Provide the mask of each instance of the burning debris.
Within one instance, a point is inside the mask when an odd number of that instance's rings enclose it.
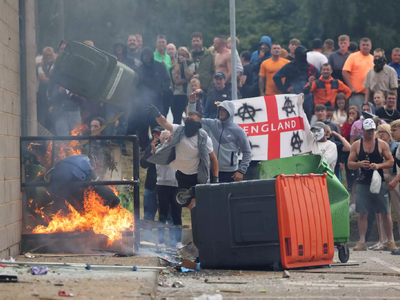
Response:
[[[45,181],[49,184],[48,188],[35,188],[30,190],[27,206],[26,233],[40,236],[49,234],[62,233],[85,232],[103,236],[107,241],[107,247],[116,243],[124,244],[124,233],[134,231],[134,218],[131,212],[122,206],[118,197],[119,193],[115,186],[98,184],[82,186],[78,183],[84,182],[109,180],[110,172],[117,171],[122,177],[121,170],[116,170],[117,164],[113,159],[118,149],[119,145],[107,140],[92,140],[88,144],[86,140],[55,141],[47,142],[31,142],[24,153],[26,169],[26,181],[34,183]],[[74,127],[71,136],[81,135],[88,130],[86,125]]]
[[[65,213],[61,210],[51,216],[45,216],[42,210],[40,213],[44,218],[48,218],[50,220],[47,226],[39,225],[33,229],[33,233],[48,233],[81,231],[82,232],[92,230],[94,233],[106,235],[108,239],[107,245],[111,245],[114,241],[122,239],[122,231],[129,230],[133,231],[134,225],[134,219],[131,213],[120,205],[113,208],[104,205],[104,201],[91,187],[85,191],[83,203],[84,207],[82,212],[78,212],[71,204],[66,201],[65,202],[68,208],[69,212]]]

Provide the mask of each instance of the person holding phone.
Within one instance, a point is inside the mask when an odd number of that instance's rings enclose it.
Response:
[[[191,55],[189,51],[186,47],[179,47],[177,54],[178,55],[177,59],[172,66],[171,71],[172,79],[174,83],[174,88],[172,102],[171,111],[173,115],[173,123],[180,125],[182,122],[182,115],[186,108],[187,104],[187,94],[192,92],[189,83],[192,78],[194,74],[195,65],[191,62]]]

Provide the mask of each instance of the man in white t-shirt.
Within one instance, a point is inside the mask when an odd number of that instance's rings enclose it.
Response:
[[[217,158],[213,150],[212,141],[205,131],[201,127],[201,122],[202,116],[199,112],[195,111],[190,112],[185,120],[185,126],[170,123],[161,114],[155,106],[151,105],[149,108],[149,114],[155,117],[158,124],[167,130],[172,132],[173,138],[169,143],[165,143],[163,147],[147,160],[150,162],[161,165],[169,164],[172,167],[177,170],[176,175],[179,188],[184,188],[188,189],[199,183],[203,184],[208,181],[210,168],[212,169],[213,175],[213,182],[219,182],[219,171]]]
[[[323,64],[328,63],[328,58],[324,55],[322,53],[323,44],[322,40],[317,38],[313,40],[312,45],[312,51],[308,52],[307,55],[307,62],[313,65],[320,71]]]
[[[334,171],[336,165],[338,154],[337,150],[337,146],[331,141],[327,139],[325,134],[326,132],[326,126],[329,126],[323,123],[318,121],[311,128],[311,132],[313,135],[314,140],[317,144],[321,154],[322,154],[329,165],[332,171]]]

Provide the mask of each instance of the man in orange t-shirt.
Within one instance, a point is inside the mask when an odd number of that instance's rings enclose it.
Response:
[[[276,86],[273,80],[273,77],[277,71],[279,71],[282,67],[290,62],[289,60],[280,57],[281,53],[281,46],[278,44],[273,44],[271,48],[271,53],[272,57],[266,60],[261,64],[259,76],[259,88],[261,96],[266,95],[272,95],[283,94]]]
[[[349,100],[349,106],[357,106],[359,109],[364,101],[366,89],[362,86],[370,69],[374,67],[374,62],[373,64],[374,57],[370,53],[372,46],[371,40],[368,38],[362,38],[360,42],[360,51],[352,54],[348,57],[343,67],[342,74],[346,84],[350,89],[352,91],[352,95]]]

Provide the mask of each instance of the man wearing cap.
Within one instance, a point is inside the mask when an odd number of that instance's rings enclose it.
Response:
[[[338,156],[336,144],[326,138],[326,129],[328,125],[326,125],[322,122],[318,121],[313,125],[312,125],[310,130],[306,130],[306,134],[307,142],[313,154],[322,154],[332,171],[334,172]],[[309,126],[307,120],[307,127]],[[303,121],[306,122],[306,120]]]
[[[328,63],[328,58],[324,55],[322,53],[323,43],[321,39],[317,38],[313,40],[312,45],[312,51],[308,52],[307,55],[307,62],[313,65],[319,70],[321,70],[322,65],[326,63]]]
[[[393,166],[394,160],[387,143],[379,139],[374,137],[376,126],[372,119],[368,118],[362,121],[363,138],[355,142],[351,147],[350,154],[348,160],[348,168],[352,170],[358,170],[356,189],[356,210],[359,214],[358,226],[360,239],[353,251],[366,251],[367,247],[365,239],[367,228],[367,218],[371,207],[375,213],[379,213],[383,224],[383,228],[388,238],[392,236],[392,224],[389,217],[389,208],[388,189],[384,181],[383,173],[383,169],[389,169]],[[375,170],[379,172],[382,180],[381,185],[380,192],[376,194],[370,192],[370,187],[373,174]],[[387,250],[396,250],[397,248],[392,238],[385,243]]]
[[[375,109],[372,104],[372,103],[368,102],[364,102],[361,107],[362,112],[360,113],[362,114],[360,119],[354,122],[353,123],[350,132],[350,144],[353,144],[359,137],[363,138],[362,124],[364,119],[369,118],[374,118]]]
[[[217,102],[222,102],[226,100],[232,100],[232,92],[230,87],[225,86],[226,78],[224,72],[218,72],[214,75],[214,79],[213,81],[215,86],[211,90],[208,94],[206,100],[206,105],[204,115],[205,118],[210,118],[214,119],[218,117],[217,106]]]

